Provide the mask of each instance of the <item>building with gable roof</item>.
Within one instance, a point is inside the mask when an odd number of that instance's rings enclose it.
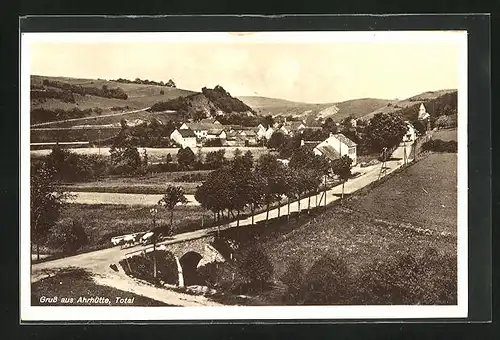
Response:
[[[352,165],[357,165],[357,144],[342,134],[341,133],[335,134],[331,133],[329,137],[325,140],[317,145],[313,148],[313,152],[317,155],[323,155],[329,159],[332,160],[339,158],[347,154],[353,161]]]
[[[180,145],[184,148],[186,147],[195,148],[197,145],[197,141],[196,134],[190,129],[176,129],[170,134],[170,139],[174,141]]]

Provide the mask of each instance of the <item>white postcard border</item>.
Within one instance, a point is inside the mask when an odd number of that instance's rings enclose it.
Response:
[[[21,321],[70,321],[93,320],[97,321],[176,320],[221,320],[336,319],[394,319],[413,318],[417,319],[438,318],[466,318],[468,313],[468,243],[467,196],[468,192],[467,133],[467,31],[412,31],[342,32],[322,31],[320,32],[263,32],[241,33],[208,32],[100,33],[21,33],[21,45],[20,152],[20,317]],[[309,43],[342,42],[437,42],[453,42],[460,45],[458,100],[458,149],[457,180],[458,198],[457,209],[458,227],[457,236],[458,264],[457,305],[453,306],[269,306],[262,307],[238,306],[210,307],[131,307],[99,306],[95,307],[81,306],[31,306],[30,207],[29,203],[30,163],[30,122],[29,118],[30,100],[30,58],[29,47],[31,42],[130,42],[134,41],[149,42],[159,41],[182,42],[192,41],[240,43],[257,42],[305,42]]]

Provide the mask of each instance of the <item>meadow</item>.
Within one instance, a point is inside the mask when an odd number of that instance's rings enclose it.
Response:
[[[444,141],[457,141],[458,137],[457,134],[457,130],[458,129],[455,128],[451,129],[444,129],[438,130],[433,133],[433,139],[440,139]]]

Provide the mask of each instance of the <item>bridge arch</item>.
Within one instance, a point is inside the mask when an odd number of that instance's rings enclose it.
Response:
[[[186,286],[193,285],[202,284],[198,275],[198,265],[203,258],[202,255],[195,251],[188,251],[178,260],[182,268],[184,283]]]

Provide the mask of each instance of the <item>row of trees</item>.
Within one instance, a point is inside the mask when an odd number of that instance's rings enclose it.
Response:
[[[265,207],[267,213],[266,224],[269,217],[269,209],[272,204],[281,201],[284,196],[288,198],[288,217],[290,213],[290,203],[297,199],[299,214],[301,209],[300,200],[304,197],[309,196],[308,209],[310,209],[310,196],[320,194],[322,190],[326,190],[326,179],[333,174],[338,175],[344,183],[351,176],[350,172],[352,161],[347,155],[333,162],[329,162],[323,157],[315,155],[307,149],[298,147],[293,154],[288,165],[285,165],[272,154],[264,154],[255,163],[251,152],[235,154],[234,159],[226,165],[210,173],[202,185],[198,187],[195,197],[205,209],[213,211],[215,220],[218,220],[225,214],[238,218],[244,210],[249,209],[253,216],[256,209],[260,207]]]
[[[111,81],[122,83],[131,84],[155,85],[158,86],[164,86],[168,87],[175,88],[176,86],[175,82],[171,79],[170,79],[166,82],[161,81],[159,82],[154,81],[146,79],[144,80],[139,79],[141,78],[135,78],[135,80],[131,80],[122,78],[119,78]]]

